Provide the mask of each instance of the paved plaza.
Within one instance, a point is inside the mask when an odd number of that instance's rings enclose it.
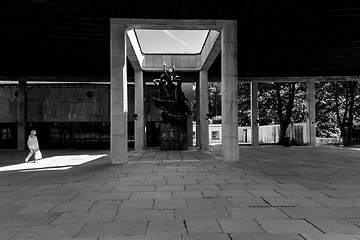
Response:
[[[193,148],[186,151],[160,151],[152,148],[141,152],[129,152],[129,162],[125,164],[109,164],[108,151],[94,150],[43,150],[43,159],[36,163],[23,163],[27,151],[0,150],[0,239],[18,240],[23,239],[140,240],[332,240],[353,240],[360,239],[360,148],[302,147],[265,146],[256,147],[239,146],[240,160],[235,163],[224,163],[221,158],[221,148],[212,146],[209,151],[202,151],[197,148]]]

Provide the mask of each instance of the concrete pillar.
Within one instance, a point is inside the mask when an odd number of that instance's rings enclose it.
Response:
[[[143,150],[144,148],[144,134],[145,130],[144,125],[144,89],[143,72],[140,68],[139,70],[135,70],[135,97],[134,102],[135,100],[135,112],[133,113],[137,114],[137,119],[134,124],[135,126],[135,151]]]
[[[313,80],[308,80],[307,83],[307,119],[308,137],[308,141],[311,147],[312,146],[316,146],[316,131],[315,112],[315,81]]]
[[[200,149],[204,149],[205,150],[209,149],[209,129],[207,116],[209,112],[208,111],[209,108],[208,103],[208,71],[206,70],[201,70],[200,72],[199,87],[199,108],[200,130]]]
[[[238,95],[237,62],[237,28],[235,20],[233,25],[228,25],[223,27],[221,33],[221,82],[222,104],[222,150],[223,160],[227,162],[236,162],[239,158],[238,135],[238,108],[237,99]]]
[[[193,111],[192,100],[193,102],[193,83],[183,83],[182,85],[182,89],[185,95],[185,97],[189,100],[186,103],[190,111]],[[193,147],[193,115],[188,115],[187,118],[187,147]]]
[[[200,125],[200,108],[199,91],[199,80],[196,84],[196,114],[196,146],[199,147],[200,147],[201,143],[200,132],[201,134]]]
[[[127,123],[128,119],[127,100],[127,79],[126,56],[126,30],[124,25],[116,24],[112,21],[111,25],[110,48],[111,53],[110,57],[111,67],[111,110],[110,108],[111,116],[110,115],[111,123],[110,150],[110,158],[112,163],[122,163],[127,162],[128,156],[128,128]]]
[[[252,133],[251,138],[252,139],[251,144],[253,146],[258,146],[259,144],[259,131],[258,112],[258,82],[256,81],[252,81],[251,84],[251,135]]]
[[[17,149],[19,150],[23,150],[27,149],[27,128],[26,130],[27,122],[27,82],[25,81],[18,81],[18,112],[17,116],[18,120],[18,128]]]

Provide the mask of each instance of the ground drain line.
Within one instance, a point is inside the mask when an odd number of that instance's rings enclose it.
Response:
[[[187,234],[189,234],[186,222],[187,221],[183,220],[183,223]]]
[[[304,219],[304,220],[316,229],[323,233],[324,234],[326,234],[326,232],[321,229],[309,221],[307,220],[309,219]]]

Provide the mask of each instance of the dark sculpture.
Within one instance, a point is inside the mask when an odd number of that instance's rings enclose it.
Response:
[[[160,91],[159,95],[153,99],[155,106],[163,111],[161,115],[163,121],[172,124],[182,125],[186,124],[187,115],[191,115],[192,113],[184,101],[188,101],[182,89],[182,78],[175,74],[175,67],[174,62],[171,69],[167,70],[165,62],[164,64],[163,73],[159,79],[153,79],[154,84],[158,86]]]

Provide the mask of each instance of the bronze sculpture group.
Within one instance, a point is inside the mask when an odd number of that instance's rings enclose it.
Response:
[[[181,125],[186,124],[187,115],[191,115],[192,113],[184,101],[188,101],[182,89],[182,78],[175,74],[175,66],[173,62],[172,68],[168,70],[165,63],[164,64],[163,72],[159,79],[154,79],[153,81],[155,85],[159,87],[159,94],[153,98],[155,106],[162,110],[163,110],[161,116],[164,122],[167,122],[171,124]]]

